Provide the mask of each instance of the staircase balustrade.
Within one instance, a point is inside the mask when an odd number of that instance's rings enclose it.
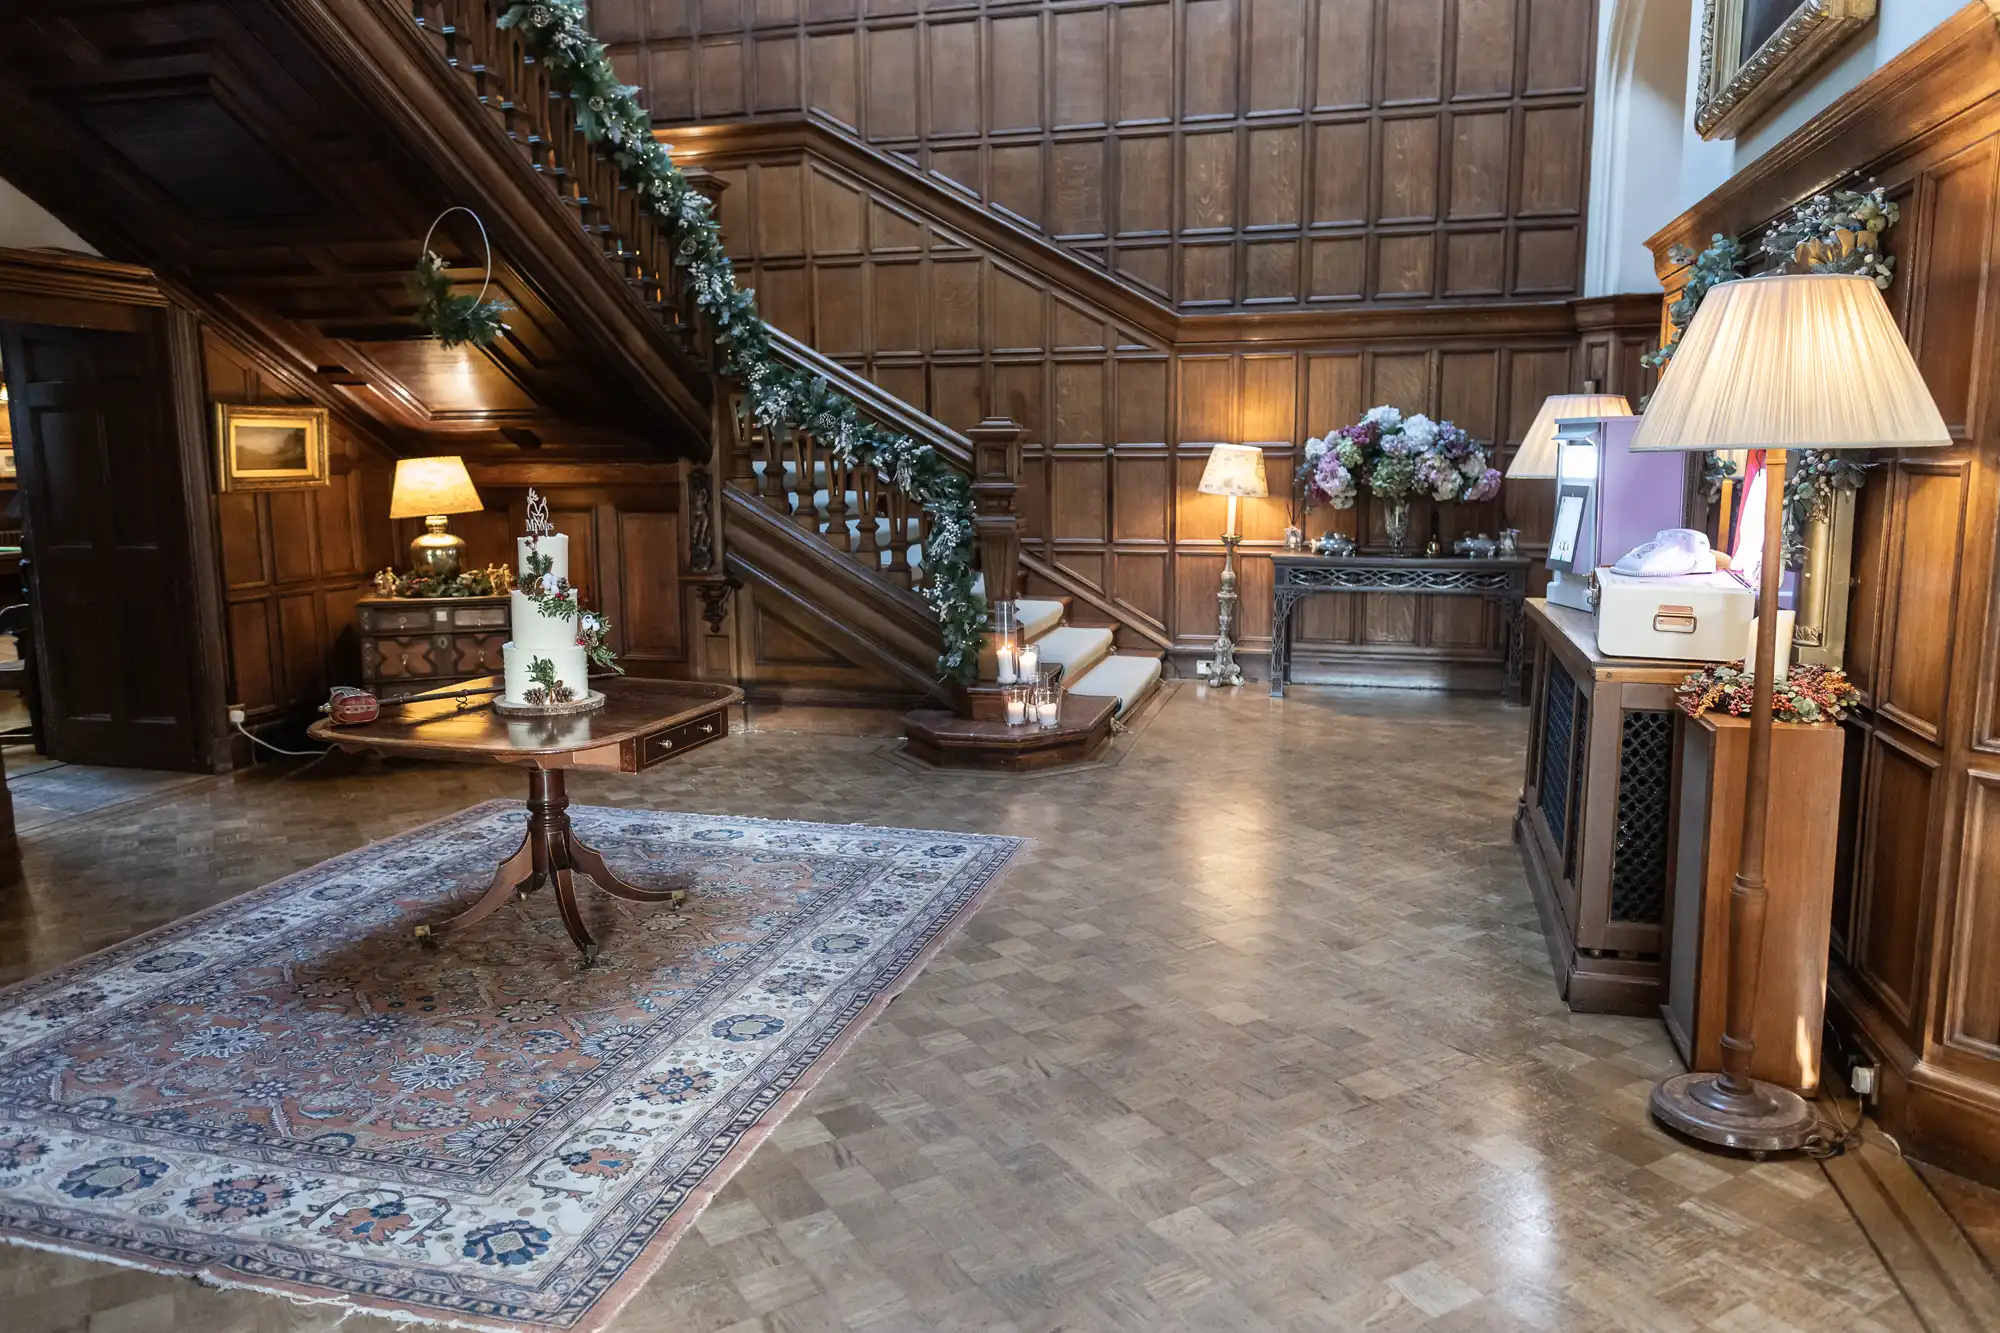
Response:
[[[569,98],[553,90],[543,69],[514,32],[496,27],[498,8],[488,0],[409,0],[411,17],[434,41],[444,61],[461,74],[524,155],[641,298],[707,366],[720,367],[667,237],[624,182],[617,164],[582,133]],[[830,443],[798,429],[774,433],[748,412],[744,396],[712,370],[716,389],[716,445],[726,483],[757,497],[800,529],[851,556],[859,566],[899,589],[917,590],[926,576],[922,561],[932,517],[892,479],[842,459]],[[1019,427],[1006,420],[988,420],[968,440],[844,368],[774,330],[778,353],[796,368],[821,376],[854,400],[864,414],[927,445],[974,478],[978,556],[993,595],[1011,595],[1019,580],[1020,546],[1014,496],[1020,477]],[[722,183],[710,177],[693,182],[714,204]]]

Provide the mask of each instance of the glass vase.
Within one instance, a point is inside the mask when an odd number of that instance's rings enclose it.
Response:
[[[1383,499],[1383,515],[1385,531],[1388,537],[1392,553],[1401,554],[1405,553],[1409,532],[1409,502],[1407,498],[1398,497]]]

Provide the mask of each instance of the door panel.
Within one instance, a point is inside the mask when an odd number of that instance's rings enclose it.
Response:
[[[180,492],[162,404],[164,388],[152,338],[140,333],[13,324],[0,325],[0,356],[10,387],[19,479],[25,500],[25,542],[48,753],[68,762],[175,768],[198,767],[188,635],[196,632],[191,608],[178,593],[188,548],[174,501]]]

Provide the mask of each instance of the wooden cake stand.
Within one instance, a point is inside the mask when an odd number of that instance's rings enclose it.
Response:
[[[685,889],[641,889],[613,875],[600,854],[575,837],[567,811],[566,772],[574,767],[636,773],[728,735],[728,708],[744,698],[736,686],[616,678],[600,682],[605,706],[590,712],[532,718],[505,717],[482,705],[463,709],[452,698],[405,706],[366,724],[339,726],[324,718],[308,729],[312,738],[346,750],[460,762],[505,764],[528,768],[528,827],[522,845],[499,866],[479,900],[445,920],[415,927],[416,938],[434,948],[443,935],[483,921],[513,898],[552,882],[561,919],[588,967],[599,951],[578,910],[575,876],[581,873],[614,898],[641,903],[680,903]],[[463,682],[468,690],[499,683],[499,677]]]

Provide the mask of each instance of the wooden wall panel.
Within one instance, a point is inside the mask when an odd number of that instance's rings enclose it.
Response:
[[[1188,308],[1449,301],[1573,294],[1579,290],[1593,21],[1588,0],[1170,0],[1164,3],[978,0],[916,14],[916,3],[835,4],[663,4],[606,30],[619,73],[642,87],[657,122],[670,126],[785,113],[803,105],[1103,266]]]
[[[790,145],[706,154],[703,161],[742,196],[724,211],[739,223],[725,234],[745,282],[766,292],[774,275],[806,273],[796,322],[818,347],[928,413],[961,429],[996,414],[1022,423],[1023,480],[1018,500],[1027,551],[1064,572],[1068,589],[1107,600],[1120,614],[1158,628],[1189,652],[1213,638],[1224,504],[1195,490],[1215,443],[1254,443],[1264,450],[1273,497],[1242,505],[1243,642],[1254,652],[1268,629],[1269,562],[1293,516],[1292,476],[1304,443],[1381,402],[1456,420],[1483,439],[1515,441],[1546,394],[1578,387],[1579,343],[1513,334],[1327,341],[1285,335],[1286,314],[1239,342],[1164,344],[1121,329],[1116,313],[1086,293],[1013,263],[885,180],[858,176],[808,147]],[[1417,656],[1479,657],[1496,647],[1501,625],[1478,608],[1416,601],[1309,621],[1300,643],[1396,644]],[[1209,168],[1275,142],[1279,162],[1305,157],[1296,126],[1130,141],[1178,143],[1185,154],[1168,207],[1219,225],[1291,194],[1292,184],[1277,173],[1246,197],[1230,193],[1231,171]],[[1519,519],[1533,545],[1551,507],[1540,497],[1516,507],[1511,487],[1504,505],[1414,506],[1416,539],[1496,532],[1505,518]],[[1307,532],[1338,530],[1384,540],[1377,513],[1314,513]],[[766,219],[811,217],[798,255],[799,230]],[[1413,178],[1436,184],[1438,164],[1428,155]],[[1425,115],[1415,152],[1433,152]]]
[[[368,590],[369,578],[396,555],[387,520],[392,464],[373,447],[335,421],[329,437],[330,482],[324,489],[219,494],[216,505],[230,667],[229,701],[244,707],[250,723],[322,702],[328,685],[360,682],[359,646],[353,614],[354,600]],[[232,344],[209,332],[203,339],[204,374],[210,402],[293,404]]]
[[[1669,292],[1681,281],[1665,250],[1718,233],[1757,235],[1775,210],[1840,178],[1879,182],[1903,209],[1886,242],[1898,265],[1888,299],[1953,438],[1951,445],[1882,459],[1859,496],[1845,663],[1865,699],[1848,722],[1829,1016],[1846,1047],[1884,1067],[1875,1114],[1911,1155],[2000,1185],[2000,911],[1995,910],[2000,780],[2000,585],[1994,556],[2000,525],[2000,420],[1991,397],[2000,377],[1994,317],[2000,306],[2000,35],[1983,9],[1968,6],[1659,235],[1656,262]],[[1529,63],[1529,88],[1558,86],[1579,77],[1549,56]],[[1551,6],[1543,22],[1584,23]]]

